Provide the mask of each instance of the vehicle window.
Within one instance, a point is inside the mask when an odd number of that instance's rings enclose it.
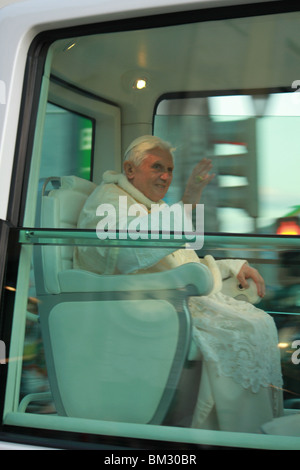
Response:
[[[236,430],[232,433],[216,421],[215,406],[209,426],[192,425],[199,393],[210,394],[210,375],[203,373],[204,359],[197,343],[190,303],[196,296],[207,297],[212,280],[198,258],[210,254],[218,261],[225,258],[247,260],[263,274],[267,284],[267,296],[257,305],[273,317],[278,331],[284,382],[282,388],[285,409],[290,416],[300,409],[298,370],[298,353],[300,337],[299,262],[299,238],[281,227],[287,221],[297,231],[299,206],[297,181],[299,170],[297,127],[300,119],[298,93],[291,87],[300,74],[299,61],[293,59],[300,49],[299,29],[300,12],[258,15],[253,11],[249,17],[204,18],[200,12],[191,12],[180,25],[178,18],[162,18],[125,21],[75,28],[70,37],[58,29],[51,32],[51,50],[45,61],[51,73],[43,77],[40,97],[33,121],[26,158],[21,214],[10,256],[12,282],[6,286],[14,292],[14,300],[3,305],[2,311],[9,311],[12,321],[3,421],[8,431],[56,438],[66,447],[74,442],[101,446],[197,448],[208,446],[278,448],[299,445],[296,431],[292,443],[286,434],[256,432]],[[180,201],[185,183],[194,165],[203,157],[212,158],[216,176],[203,195],[204,211],[204,244],[180,268],[181,276],[173,271],[176,256],[186,255],[184,234],[178,238],[151,237],[150,230],[142,231],[137,224],[135,235],[111,232],[109,224],[101,227],[101,236],[96,232],[95,207],[80,226],[84,205],[98,194],[103,175],[120,190],[116,174],[121,175],[124,152],[133,139],[145,134],[154,134],[170,142],[176,149],[174,179],[165,199],[168,204]],[[170,257],[167,271],[163,266],[156,273],[158,252]],[[274,364],[265,364],[266,370],[271,371]]]
[[[257,94],[213,95],[204,97],[164,99],[158,104],[153,132],[167,140],[171,140],[176,148],[176,178],[169,196],[170,201],[178,200],[186,180],[184,169],[193,165],[201,158],[211,158],[216,176],[215,181],[207,189],[203,197],[205,208],[205,232],[250,233],[274,234],[279,233],[299,234],[299,194],[296,168],[299,160],[299,143],[296,130],[299,124],[299,95],[294,92]],[[280,218],[295,217],[295,222],[288,232],[280,228]],[[279,172],[284,158],[285,165]]]

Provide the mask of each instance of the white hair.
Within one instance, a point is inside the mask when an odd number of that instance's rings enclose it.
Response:
[[[151,135],[145,135],[136,139],[130,144],[125,153],[125,160],[133,162],[138,167],[146,157],[150,150],[157,148],[168,151],[173,158],[172,153],[175,149],[167,142],[163,140],[158,137]]]

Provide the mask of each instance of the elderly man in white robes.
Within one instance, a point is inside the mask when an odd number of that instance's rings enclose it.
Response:
[[[210,255],[200,260],[194,251],[189,249],[122,248],[117,250],[100,247],[77,247],[74,257],[74,267],[98,273],[146,273],[167,270],[188,262],[205,263],[211,271],[214,279],[214,288],[208,296],[190,298],[189,307],[193,321],[193,338],[201,353],[203,364],[198,396],[191,427],[246,432],[259,432],[262,424],[282,414],[282,380],[276,327],[272,318],[267,314],[250,303],[236,300],[222,293],[222,280],[234,275],[243,287],[247,288],[249,279],[254,281],[258,296],[263,297],[265,293],[264,281],[260,274],[244,260],[222,260],[216,261]],[[129,224],[130,218],[122,219],[119,209],[120,196],[126,196],[127,206],[137,205],[141,207],[141,214],[148,218],[154,204],[161,206],[162,215],[166,206],[163,199],[171,183],[174,165],[171,145],[156,137],[152,136],[141,136],[130,145],[125,154],[124,173],[106,172],[103,176],[103,181],[88,198],[81,212],[77,227],[87,229],[96,228],[104,216],[98,208],[104,204],[111,204],[116,210],[115,229],[126,229],[125,224]],[[203,189],[213,179],[211,160],[204,159],[193,169],[179,204],[196,206],[200,200]]]

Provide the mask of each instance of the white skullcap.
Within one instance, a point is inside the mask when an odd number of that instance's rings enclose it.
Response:
[[[125,152],[125,159],[128,154],[133,148],[142,144],[146,144],[143,147],[143,151],[149,150],[154,148],[157,146],[162,147],[169,150],[171,153],[171,145],[163,140],[156,136],[150,135],[145,135],[140,137],[139,137],[132,141]]]

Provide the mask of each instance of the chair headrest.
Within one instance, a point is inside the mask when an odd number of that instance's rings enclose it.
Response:
[[[67,189],[82,193],[87,195],[87,196],[91,194],[96,187],[96,184],[92,182],[82,178],[72,175],[74,176],[62,176],[61,179],[61,189]]]
[[[48,177],[44,182],[42,190],[42,196],[46,195],[54,189],[59,190],[57,189],[69,190],[77,192],[82,194],[86,196],[89,196],[97,186],[96,184],[88,180],[72,175],[70,176],[52,177]],[[48,189],[49,182],[52,187]]]

